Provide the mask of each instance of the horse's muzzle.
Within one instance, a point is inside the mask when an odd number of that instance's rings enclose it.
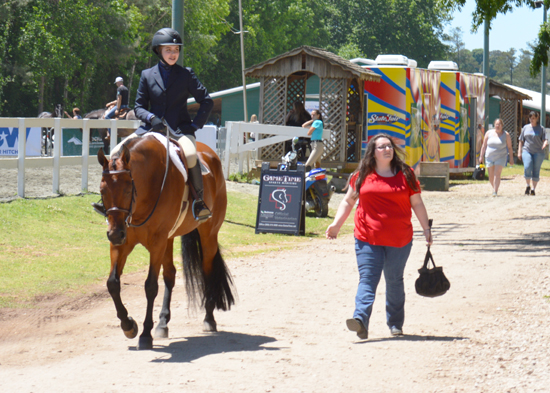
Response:
[[[107,231],[107,236],[110,242],[115,246],[119,246],[124,244],[126,240],[126,229],[124,228],[122,229],[116,229],[109,231]]]

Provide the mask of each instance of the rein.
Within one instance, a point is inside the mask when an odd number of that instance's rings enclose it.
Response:
[[[124,173],[129,173],[130,177],[132,180],[132,201],[131,199],[129,210],[123,209],[117,207],[113,207],[107,210],[107,215],[110,212],[120,212],[128,214],[125,222],[127,227],[132,227],[137,228],[145,225],[152,216],[155,211],[163,191],[167,177],[169,166],[170,161],[169,146],[170,148],[169,131],[170,133],[169,127],[163,119],[164,124],[167,126],[166,140],[167,138],[166,149],[167,154],[166,163],[166,167],[163,180],[160,191],[154,206],[152,210],[146,219],[142,223],[138,224],[134,224],[131,222],[133,213],[132,209],[136,194],[137,194],[134,181],[130,170],[123,170],[105,171],[101,174],[106,175],[114,175]]]

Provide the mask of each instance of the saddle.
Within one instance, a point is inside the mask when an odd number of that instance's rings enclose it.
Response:
[[[126,117],[128,113],[131,109],[129,108],[121,108],[119,111],[119,115],[117,116],[116,117],[117,120],[124,120]]]
[[[115,116],[115,119],[120,120],[125,120],[126,116],[127,116],[128,112],[132,110],[131,108],[121,108],[119,111],[119,112],[118,116]],[[102,118],[104,119],[105,117],[106,112],[113,108],[113,106],[109,106],[106,110],[105,113]]]

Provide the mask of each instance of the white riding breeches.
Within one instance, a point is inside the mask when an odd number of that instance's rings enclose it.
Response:
[[[184,135],[178,139],[178,143],[182,149],[187,160],[188,168],[193,168],[197,163],[197,159],[196,140],[193,135]],[[133,138],[136,138],[140,136],[135,133],[133,133],[126,138],[122,141],[112,150],[111,155],[112,156],[119,152],[124,142]]]

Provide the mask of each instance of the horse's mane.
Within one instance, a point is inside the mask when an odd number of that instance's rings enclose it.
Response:
[[[157,139],[152,136],[149,135],[145,136],[140,136],[136,138],[132,138],[128,139],[123,142],[123,146],[126,146],[130,152],[131,154],[133,150],[137,150],[141,148],[141,144],[143,143],[147,143],[149,141],[153,141],[159,143],[160,143]],[[112,157],[111,156],[112,159],[117,158],[119,158],[119,156],[121,149],[120,149],[118,153]],[[150,148],[143,146],[143,149],[147,150],[151,150]]]
[[[105,111],[105,109],[96,109],[84,115],[84,118],[89,119],[98,119],[102,116]]]
[[[38,116],[38,118],[52,118],[53,116],[51,112],[43,111],[45,112],[41,112]]]

